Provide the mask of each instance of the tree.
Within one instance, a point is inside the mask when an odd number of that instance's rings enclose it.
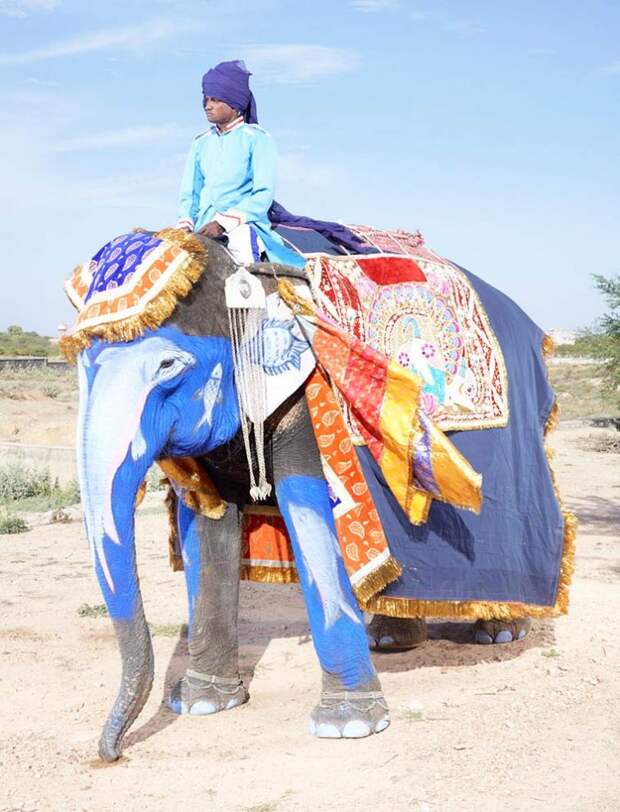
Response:
[[[19,325],[10,325],[5,332],[0,331],[0,355],[9,356],[49,356],[53,349],[51,344],[49,338],[42,336],[35,332],[30,332],[24,331]]]
[[[620,275],[609,278],[599,275],[594,275],[595,285],[605,298],[609,311],[601,318],[600,325],[605,341],[601,344],[601,354],[605,356],[604,373],[604,386],[611,392],[615,394],[620,390]]]

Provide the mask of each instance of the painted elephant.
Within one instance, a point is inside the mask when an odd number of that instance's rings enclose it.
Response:
[[[143,708],[153,681],[153,653],[138,583],[134,542],[134,510],[140,486],[153,461],[182,457],[198,457],[226,505],[223,516],[212,519],[190,509],[182,498],[178,499],[177,525],[189,599],[189,665],[168,701],[174,712],[202,715],[233,708],[249,698],[239,676],[237,622],[241,549],[240,516],[249,498],[250,479],[235,382],[224,282],[236,269],[225,250],[217,242],[209,241],[204,267],[161,325],[131,340],[94,340],[79,353],[80,404],[78,457],[87,535],[93,549],[96,572],[116,633],[122,659],[121,688],[100,737],[101,758],[112,762],[120,756],[123,736]],[[529,622],[518,615],[542,616],[566,611],[570,565],[570,534],[556,498],[542,443],[542,427],[551,413],[553,401],[540,358],[541,331],[507,298],[477,279],[478,292],[486,308],[500,313],[495,325],[511,378],[528,384],[512,387],[511,419],[507,429],[454,432],[454,442],[486,479],[488,496],[482,517],[434,501],[425,526],[414,528],[392,498],[368,454],[359,458],[383,524],[380,502],[392,519],[385,531],[404,565],[402,577],[367,605],[376,615],[369,631],[373,648],[395,649],[413,646],[426,635],[418,615],[479,618],[478,642],[503,642],[525,636]],[[266,460],[277,503],[290,538],[316,650],[323,673],[320,701],[311,714],[310,730],[319,737],[363,737],[386,729],[390,717],[370,655],[363,618],[340,553],[331,503],[302,385],[269,415],[265,425]],[[276,275],[304,278],[304,272],[263,263],[252,267],[268,294],[276,291]],[[543,557],[544,578],[538,577],[536,555]],[[437,560],[443,568],[435,578]]]
[[[208,714],[246,703],[249,694],[239,678],[237,627],[240,555],[240,514],[248,497],[248,473],[241,433],[224,296],[224,279],[235,270],[230,258],[216,243],[211,243],[207,268],[190,294],[178,304],[171,318],[160,328],[124,344],[94,342],[78,359],[80,394],[78,456],[87,534],[93,549],[97,576],[115,629],[122,660],[121,687],[100,739],[99,754],[111,762],[120,756],[122,738],[147,701],[153,678],[153,652],[139,587],[134,542],[134,507],[137,493],[151,464],[160,457],[201,456],[228,509],[217,521],[194,513],[179,500],[178,524],[189,600],[189,668],[170,698],[170,708],[179,713]],[[330,501],[302,389],[291,396],[266,422],[265,439],[276,499],[291,538],[315,647],[323,672],[322,699],[312,713],[310,730],[320,737],[362,737],[382,730],[389,725],[388,709],[369,653],[364,623],[339,556]],[[259,266],[266,288],[276,289],[269,265]]]

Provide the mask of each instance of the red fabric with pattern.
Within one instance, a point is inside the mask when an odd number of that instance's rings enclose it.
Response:
[[[356,257],[356,261],[368,278],[378,285],[385,285],[409,282],[426,282],[426,277],[421,269],[413,259],[396,257],[383,257]]]

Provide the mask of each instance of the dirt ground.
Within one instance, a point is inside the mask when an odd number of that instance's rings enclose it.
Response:
[[[393,716],[389,730],[364,740],[317,741],[306,732],[307,717],[318,695],[319,675],[298,588],[243,584],[241,615],[242,667],[250,683],[251,699],[248,705],[208,718],[175,717],[161,704],[168,687],[182,672],[187,649],[180,628],[187,618],[182,577],[167,568],[165,515],[151,500],[138,519],[139,566],[148,619],[153,625],[157,673],[151,698],[126,740],[124,759],[114,766],[103,766],[96,754],[98,735],[119,683],[119,661],[109,619],[79,615],[80,606],[101,604],[81,523],[48,525],[18,536],[0,536],[0,693],[2,700],[0,739],[0,811],[151,810],[230,810],[236,812],[287,812],[291,810],[405,810],[453,812],[617,811],[620,807],[620,640],[617,617],[620,574],[620,468],[617,455],[584,450],[584,441],[594,430],[572,426],[555,432],[556,470],[564,498],[580,515],[571,614],[554,622],[538,622],[525,642],[489,648],[470,644],[468,624],[432,624],[432,639],[414,652],[374,657]]]

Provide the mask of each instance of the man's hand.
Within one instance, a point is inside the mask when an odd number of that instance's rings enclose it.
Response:
[[[225,229],[216,221],[212,221],[199,229],[198,233],[204,236],[215,239],[221,236],[225,233]]]

